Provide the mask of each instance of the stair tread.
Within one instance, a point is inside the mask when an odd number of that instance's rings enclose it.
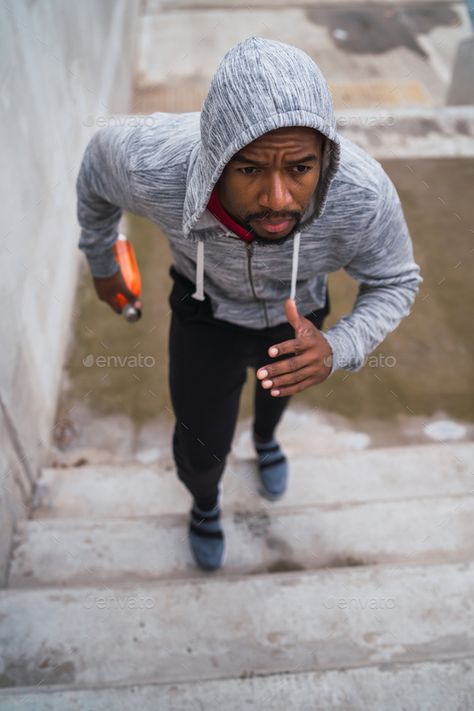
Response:
[[[161,582],[62,589],[4,590],[0,592],[0,645],[4,650],[4,670],[11,684],[28,685],[54,683],[95,684],[171,682],[233,677],[251,674],[319,670],[401,662],[408,663],[474,656],[474,563],[447,563],[440,565],[418,566],[385,565],[223,579]]]
[[[456,443],[373,449],[327,457],[290,457],[290,480],[288,490],[282,500],[274,503],[274,509],[303,502],[307,505],[336,504],[425,496],[461,495],[472,492],[472,467],[474,460],[474,443]],[[190,496],[178,479],[172,467],[160,471],[158,467],[128,466],[86,466],[72,469],[44,469],[39,480],[32,514],[34,518],[111,517],[138,516],[185,513],[189,510]],[[223,502],[231,506],[239,505],[254,510],[261,507],[261,499],[258,495],[258,478],[255,460],[234,459],[228,463],[222,482]]]
[[[239,509],[228,511],[223,507],[222,521],[226,537],[227,555],[225,565],[216,575],[285,571],[402,562],[420,562],[474,559],[474,495],[462,497],[437,497],[366,503],[329,508],[315,507],[288,507],[275,510],[272,504],[262,504],[259,511]],[[9,588],[42,585],[81,585],[103,581],[110,585],[114,580],[151,580],[161,578],[202,578],[208,575],[195,566],[187,542],[187,515],[135,519],[104,519],[71,521],[71,519],[27,520],[19,525],[16,533],[8,584]]]
[[[353,711],[365,711],[369,708],[381,710],[388,708],[392,711],[445,711],[449,709],[468,710],[470,701],[474,696],[474,658],[466,658],[452,661],[420,662],[408,665],[388,664],[343,670],[268,675],[237,679],[228,679],[172,684],[153,684],[86,689],[55,689],[50,686],[41,690],[33,690],[23,687],[9,691],[0,689],[0,711],[12,711],[16,697],[21,696],[23,708],[38,711],[62,711],[73,708],[77,711],[107,711],[118,708],[139,708],[143,711],[193,711],[198,707],[209,709],[224,708],[228,711],[252,711],[256,708],[263,711],[300,711],[304,708],[322,708],[326,711],[338,711],[342,708],[349,708]]]

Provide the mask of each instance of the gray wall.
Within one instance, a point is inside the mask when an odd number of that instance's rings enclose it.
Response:
[[[4,581],[14,523],[26,514],[35,480],[43,463],[53,434],[55,412],[63,361],[68,340],[78,269],[82,256],[77,248],[78,232],[75,210],[75,180],[85,145],[92,134],[112,114],[129,110],[139,6],[135,0],[86,0],[79,3],[49,0],[34,2],[20,1],[0,3],[0,61],[2,68],[2,89],[0,97],[2,116],[0,127],[2,168],[0,190],[2,201],[0,236],[1,270],[0,274],[1,332],[0,371],[0,583]]]

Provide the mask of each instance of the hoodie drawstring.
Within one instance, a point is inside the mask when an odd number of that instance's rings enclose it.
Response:
[[[204,241],[199,239],[197,246],[196,275],[196,291],[192,294],[192,298],[202,301],[205,301],[204,292]],[[290,297],[294,301],[296,293],[296,284],[298,272],[299,260],[300,232],[296,232],[294,236],[293,245],[292,267]]]
[[[203,287],[204,283],[204,241],[199,239],[197,246],[196,276],[196,291],[192,294],[192,298],[197,300],[204,301],[205,300]]]
[[[298,271],[299,259],[299,254],[300,238],[301,232],[296,232],[294,236],[293,245],[292,269],[291,282],[290,299],[295,299],[296,289],[296,284]]]

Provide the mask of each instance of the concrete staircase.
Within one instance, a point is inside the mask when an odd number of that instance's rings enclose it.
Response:
[[[224,477],[222,503],[228,555],[223,569],[210,575],[194,567],[186,539],[190,497],[178,481],[171,463],[158,465],[86,466],[42,470],[31,515],[17,530],[7,589],[0,592],[0,643],[2,650],[0,709],[30,711],[100,711],[137,708],[150,710],[241,709],[410,710],[448,711],[474,708],[474,443],[456,443],[352,451],[323,456],[292,454],[289,491],[275,504],[258,497],[255,459],[232,454]]]

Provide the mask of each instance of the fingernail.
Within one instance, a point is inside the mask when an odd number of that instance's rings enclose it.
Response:
[[[270,348],[269,352],[271,356],[275,356],[278,355],[278,349],[275,347],[271,347],[273,348]]]
[[[264,369],[258,371],[257,376],[260,378],[266,378],[268,375],[268,371]]]
[[[265,380],[262,382],[262,386],[265,388],[269,388],[272,387],[273,384],[271,380]]]
[[[278,390],[272,390],[271,393],[272,396],[278,396],[280,393],[280,391]]]

